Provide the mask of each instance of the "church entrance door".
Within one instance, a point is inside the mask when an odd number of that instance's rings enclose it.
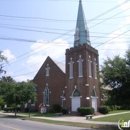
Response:
[[[72,101],[71,99],[72,105],[71,104],[72,107],[72,111],[75,112],[78,110],[76,109],[80,107],[80,97],[72,97]]]
[[[97,110],[97,98],[96,97],[92,97],[92,107],[93,107],[96,112]]]
[[[75,89],[72,94],[71,105],[71,110],[74,112],[78,111],[77,110],[77,108],[79,108],[81,103],[80,102],[80,97],[81,99],[79,91],[75,88]]]

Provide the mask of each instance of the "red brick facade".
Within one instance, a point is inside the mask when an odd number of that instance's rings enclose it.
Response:
[[[74,90],[76,85],[77,90],[80,92],[81,98],[81,104],[79,104],[83,107],[88,106],[86,107],[92,106],[92,97],[91,99],[92,94],[92,93],[94,89],[96,93],[98,98],[97,99],[97,107],[101,106],[100,105],[101,100],[100,97],[100,90],[98,85],[99,81],[97,77],[97,79],[95,79],[94,74],[94,59],[96,59],[97,67],[97,71],[99,66],[98,57],[98,51],[93,48],[89,45],[87,44],[85,44],[80,46],[72,48],[66,50],[66,83],[67,87],[66,92],[66,99],[67,97],[66,103],[66,107],[71,109],[71,99],[72,93]],[[83,60],[83,77],[78,77],[78,64],[77,62],[79,58],[79,56],[80,54]],[[70,58],[72,58],[74,63],[73,66],[73,79],[69,79],[69,66],[68,64],[70,60]],[[89,77],[89,67],[88,62],[89,56],[91,56],[92,64],[91,66],[92,70],[92,77]],[[91,98],[89,100],[88,100],[85,98],[87,97]]]
[[[47,57],[47,58],[38,72],[35,77],[33,81],[37,84],[37,95],[38,93],[36,107],[38,110],[38,106],[42,103],[44,102],[44,93],[43,93],[46,87],[46,84],[48,84],[48,87],[50,91],[49,100],[49,106],[46,108],[50,109],[51,108],[53,104],[57,103],[61,105],[62,105],[62,101],[61,96],[64,90],[65,92],[65,99],[67,99],[63,101],[63,106],[71,111],[73,111],[72,108],[72,103],[71,99],[73,96],[72,94],[75,89],[76,89],[79,91],[80,95],[80,106],[87,107],[92,106],[92,94],[94,90],[96,93],[97,103],[97,107],[101,106],[100,105],[101,100],[100,97],[100,90],[98,84],[98,79],[95,79],[94,74],[95,76],[94,63],[96,58],[97,68],[97,70],[99,66],[98,59],[98,51],[93,48],[90,45],[86,44],[80,46],[72,48],[66,50],[66,74],[58,67],[50,57]],[[81,57],[83,60],[83,77],[78,77],[78,63],[79,55],[81,55]],[[73,62],[73,77],[71,80],[69,77],[69,66],[70,58],[72,58]],[[90,56],[92,61],[91,67],[92,71],[92,77],[89,77],[89,65],[88,60]],[[46,69],[48,63],[50,68],[49,71],[49,76],[46,76]],[[85,98],[89,98],[88,100]]]
[[[34,82],[37,86],[37,98],[36,109],[38,109],[38,106],[45,101],[43,101],[44,95],[43,97],[44,93],[42,92],[44,92],[46,85],[47,83],[48,85],[48,87],[50,91],[49,100],[50,103],[49,104],[48,108],[49,108],[54,104],[59,103],[57,104],[61,104],[61,100],[60,96],[61,96],[63,91],[65,87],[65,75],[63,71],[54,63],[50,57],[47,57],[47,58],[38,72],[34,78]],[[48,63],[50,68],[49,72],[49,76],[46,76],[46,70],[45,70],[47,66]]]

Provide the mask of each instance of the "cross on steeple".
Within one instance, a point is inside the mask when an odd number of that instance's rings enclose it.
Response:
[[[82,5],[82,1],[80,0],[79,1],[79,5],[78,12],[77,21],[75,34],[74,41],[74,46],[84,45],[82,44],[86,43],[84,44],[89,44],[90,46],[89,33],[87,26],[86,21],[84,14]]]

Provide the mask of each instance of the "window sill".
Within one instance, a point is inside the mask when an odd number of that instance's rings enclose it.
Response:
[[[73,79],[73,77],[68,78],[71,79]]]

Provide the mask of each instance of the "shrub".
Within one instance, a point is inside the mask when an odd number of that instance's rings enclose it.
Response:
[[[90,107],[81,107],[77,109],[78,113],[82,116],[87,115],[94,114],[94,108]]]
[[[62,108],[61,111],[63,114],[68,114],[68,110],[66,108]]]
[[[103,114],[107,114],[110,110],[111,109],[107,106],[100,106],[99,108],[99,112]]]
[[[29,112],[29,108],[28,107],[24,109],[24,112]]]
[[[7,107],[3,109],[5,112],[13,112],[14,111],[14,107]]]
[[[52,106],[54,111],[57,112],[61,112],[61,106],[58,104],[53,104],[53,106]]]
[[[115,110],[121,110],[121,106],[115,106]]]
[[[54,110],[52,109],[49,110],[50,113],[54,113]]]

